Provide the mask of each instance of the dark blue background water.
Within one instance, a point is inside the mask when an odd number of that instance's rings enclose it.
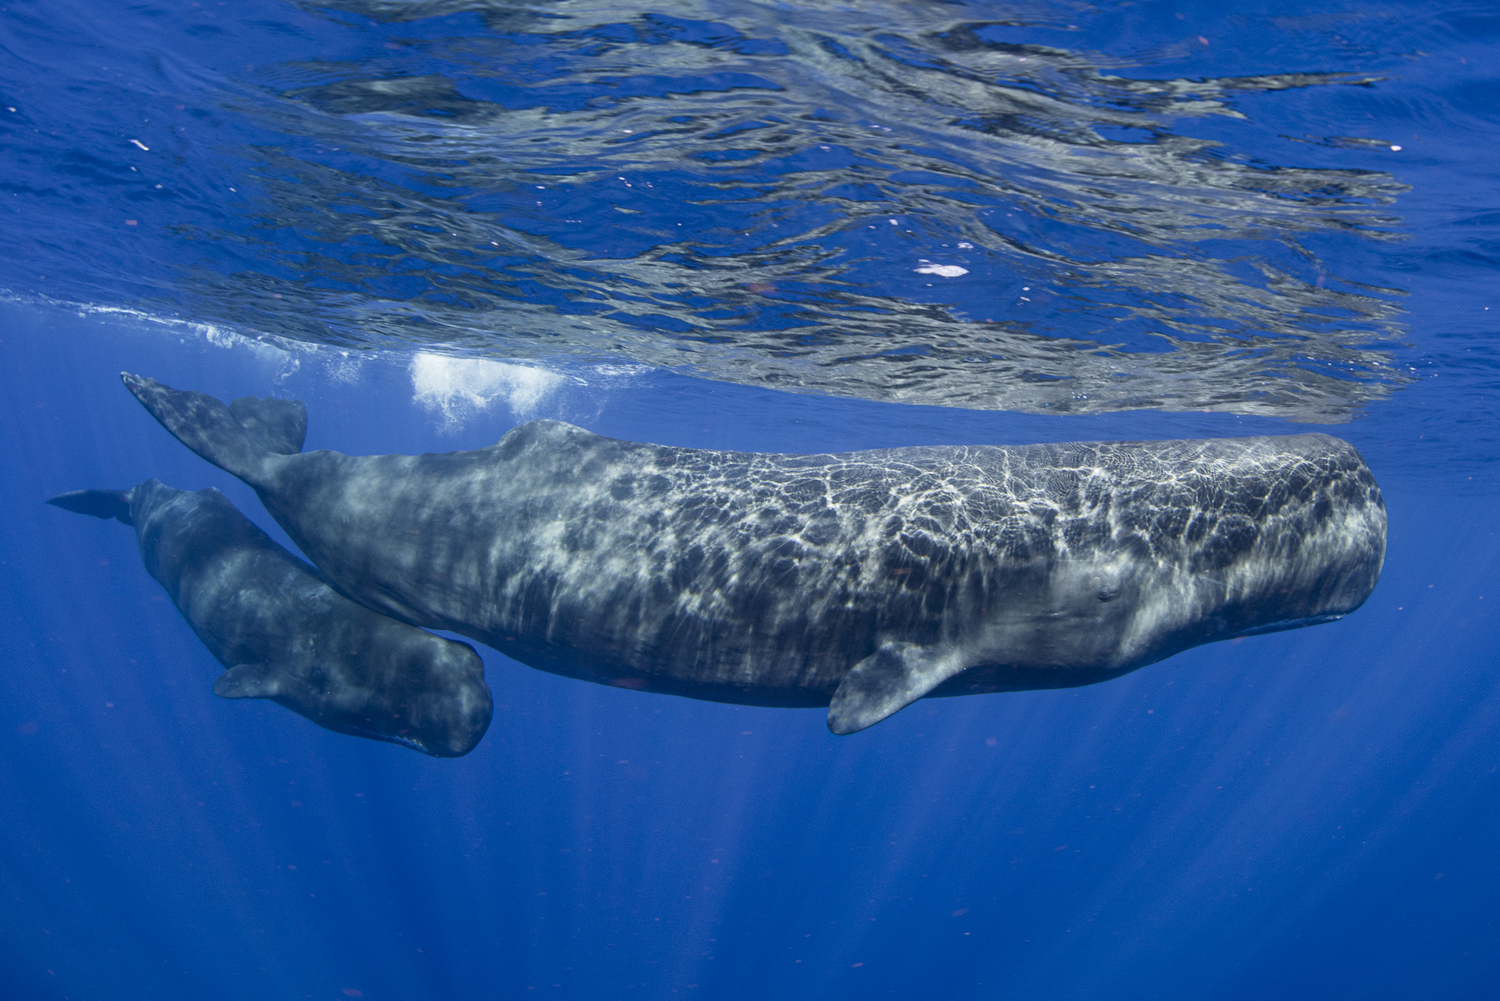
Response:
[[[1485,998],[1499,978],[1500,798],[1496,359],[1498,16],[1482,4],[1220,8],[1195,4],[796,6],[733,4],[636,12],[568,5],[211,3],[114,6],[80,0],[0,8],[0,146],[3,421],[3,622],[0,682],[0,997],[29,999],[610,997]],[[478,750],[454,762],[326,732],[273,704],[215,699],[217,667],[141,567],[130,531],[44,506],[55,492],[159,479],[184,489],[215,485],[271,530],[253,494],[173,442],[119,386],[121,368],[218,395],[295,395],[310,407],[309,448],[401,453],[479,447],[527,417],[556,416],[617,437],[714,448],[809,452],[895,445],[1281,433],[1322,425],[1359,446],[1385,489],[1391,528],[1384,575],[1368,605],[1339,623],[1197,649],[1099,687],[925,701],[851,738],[828,735],[821,711],[739,708],[601,687],[546,675],[486,651],[496,719]],[[622,162],[610,136],[676,118],[685,131]],[[569,179],[546,216],[525,206],[540,176]],[[773,142],[712,138],[770,118],[784,119]],[[926,23],[964,24],[988,49],[935,40]],[[1188,114],[1162,93],[1222,102],[1225,113]],[[836,166],[796,166],[824,144],[846,151]],[[1152,107],[1128,106],[1129,80],[1152,80]],[[1006,118],[994,109],[1023,90],[1040,103]],[[1154,131],[1104,120],[1172,112]],[[966,267],[959,279],[916,273],[922,261]],[[1365,84],[1305,84],[1308,73],[1348,73]],[[964,102],[994,112],[987,123],[960,122]],[[852,138],[877,126],[895,134],[888,146]]]

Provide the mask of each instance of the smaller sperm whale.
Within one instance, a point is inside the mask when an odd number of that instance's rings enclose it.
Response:
[[[473,750],[485,733],[492,715],[492,696],[485,683],[482,660],[470,646],[434,635],[356,604],[335,591],[317,570],[292,555],[242,515],[221,492],[212,489],[190,492],[171,488],[152,478],[129,491],[85,490],[55,496],[47,502],[71,512],[118,520],[135,528],[143,563],[214,657],[227,668],[213,687],[222,698],[266,698],[336,732],[396,743],[439,757],[459,757]]]

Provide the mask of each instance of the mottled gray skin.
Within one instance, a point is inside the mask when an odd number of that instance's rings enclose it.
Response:
[[[219,401],[127,376],[132,392],[184,443],[253,486],[274,518],[341,590],[365,605],[407,621],[470,636],[534,667],[582,679],[726,702],[779,706],[830,706],[829,726],[839,734],[861,729],[922,696],[1066,687],[1104,681],[1207,641],[1335,619],[1359,607],[1379,579],[1387,521],[1379,488],[1355,448],[1325,434],[1191,441],[915,448],[803,456],[697,450],[612,440],[554,420],[527,423],[484,450],[415,456],[348,456],[329,451],[289,455],[261,452],[237,442],[231,414]]]
[[[379,614],[340,595],[317,574],[251,523],[216,489],[186,493],[152,479],[128,491],[79,491],[48,502],[75,512],[116,518],[135,527],[142,561],[213,656],[228,669],[213,686],[220,697],[270,699],[333,731],[405,745],[435,756],[454,757],[464,755],[480,741],[491,719],[492,702],[479,656],[466,644],[447,640]]]

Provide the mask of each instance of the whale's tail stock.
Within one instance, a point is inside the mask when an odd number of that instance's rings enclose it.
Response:
[[[307,422],[306,409],[301,400],[243,397],[227,405],[207,394],[173,389],[149,378],[122,372],[122,381],[159,423],[196,454],[253,486],[261,480],[267,458],[276,454],[299,454],[305,439]]]

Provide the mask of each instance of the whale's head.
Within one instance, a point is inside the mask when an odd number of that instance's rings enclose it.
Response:
[[[485,735],[494,703],[484,679],[483,662],[473,648],[361,609],[353,616],[359,628],[327,638],[334,642],[302,645],[294,655],[272,662],[231,666],[216,682],[214,692],[224,698],[268,698],[330,730],[395,743],[438,757],[461,757],[473,749]]]
[[[983,623],[963,655],[966,663],[1078,672],[1075,677],[1099,680],[1157,661],[1198,644],[1330,621],[1354,611],[1369,597],[1379,577],[1385,552],[1386,512],[1381,493],[1362,457],[1352,446],[1325,434],[1160,443],[1146,468],[1151,475],[1100,477],[1108,486],[1052,496],[1041,543],[1006,551],[990,572],[998,582],[987,590],[1001,597],[986,602]]]
[[[1367,465],[1354,446],[1324,434],[1209,443],[1222,452],[1206,464],[1216,475],[1200,475],[1198,489],[1179,507],[1146,508],[1117,538],[1137,555],[1132,565],[1133,584],[1121,589],[1129,611],[1120,634],[1119,666],[1140,666],[1198,644],[1332,621],[1356,610],[1372,594],[1384,562],[1387,520],[1383,497]]]
[[[420,693],[412,692],[409,733],[400,735],[410,740],[415,748],[437,757],[457,757],[465,755],[477,745],[487,730],[493,713],[493,699],[485,680],[482,660],[468,644],[431,636],[432,643],[425,643],[411,665],[411,680],[421,678]]]
[[[344,727],[319,719],[323,725],[370,738],[393,742],[436,757],[460,757],[470,752],[483,738],[492,717],[493,699],[484,679],[483,662],[471,646],[400,625],[363,665],[361,683],[347,685],[339,708]]]

